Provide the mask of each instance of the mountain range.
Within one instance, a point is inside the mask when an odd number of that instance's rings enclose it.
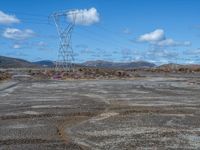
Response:
[[[98,61],[89,61],[82,63],[83,66],[90,67],[105,68],[109,68],[109,69],[113,68],[118,69],[124,69],[139,68],[148,68],[155,67],[156,65],[152,63],[144,61],[128,62],[112,62],[100,60],[96,60]]]
[[[152,63],[144,61],[130,62],[123,63],[119,62],[112,62],[100,60],[95,60],[97,61],[88,61],[83,63],[75,64],[76,66],[89,67],[101,68],[116,69],[123,69],[140,68],[148,68],[155,67],[156,65]],[[8,57],[2,56],[0,56],[0,68],[27,68],[48,67],[53,67],[55,66],[55,62],[50,60],[45,60],[34,62],[27,61],[22,59]]]
[[[35,64],[25,60],[16,58],[12,58],[3,56],[0,56],[0,68],[26,68],[33,67],[37,67],[39,66]]]

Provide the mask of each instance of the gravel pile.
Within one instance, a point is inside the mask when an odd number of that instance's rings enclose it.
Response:
[[[107,69],[103,69],[85,68],[81,68],[73,71],[64,71],[46,70],[30,70],[28,74],[35,78],[40,79],[63,79],[61,80],[70,79],[108,79],[125,78],[138,77],[140,76],[133,71],[115,70]]]
[[[8,72],[0,71],[0,82],[2,80],[6,80],[11,78],[11,76]]]

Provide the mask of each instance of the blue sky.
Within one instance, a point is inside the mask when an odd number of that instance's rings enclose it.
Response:
[[[167,63],[200,63],[199,53],[200,54],[200,0],[168,0],[164,1],[158,0],[41,0],[18,1],[14,0],[0,1],[0,55],[26,59],[31,61],[46,60],[56,60],[59,43],[59,41],[53,20],[47,18],[55,11],[76,9],[76,11],[84,11],[88,14],[91,10],[95,10],[95,13],[89,15],[86,21],[89,21],[87,25],[82,22],[76,24],[72,37],[72,43],[76,62],[81,62],[89,60],[98,60],[119,61],[123,62],[128,61],[137,61],[141,60],[150,61],[158,64]],[[66,23],[70,21],[66,19]]]

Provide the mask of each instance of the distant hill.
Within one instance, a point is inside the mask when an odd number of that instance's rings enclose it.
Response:
[[[148,68],[157,66],[155,64],[143,61],[131,62],[124,63],[114,62],[105,61],[101,60],[96,60],[98,61],[89,61],[79,64],[73,64],[77,67],[95,67],[99,68],[116,69],[124,69],[141,68]],[[0,56],[0,68],[24,68],[31,67],[29,68],[36,67],[53,67],[55,66],[55,62],[50,60],[46,60],[34,62],[30,62],[22,59],[12,58],[8,57]]]
[[[13,58],[2,56],[0,56],[0,68],[21,68],[32,67],[36,67],[38,66],[28,61],[21,59]]]
[[[157,67],[157,68],[162,69],[174,69],[182,67],[184,65],[182,65],[171,63],[167,64],[164,64]]]
[[[113,62],[98,60],[96,61],[88,61],[84,63],[81,64],[84,66],[90,67],[105,68],[109,68],[124,69],[139,68],[149,68],[157,66],[155,64],[143,61],[131,62],[123,63]]]
[[[158,69],[167,70],[188,70],[195,71],[200,70],[200,65],[198,64],[183,64],[185,65],[181,64],[175,64],[171,63],[169,64],[165,64],[157,67]]]
[[[31,62],[34,64],[38,65],[42,67],[51,67],[49,68],[55,67],[56,63],[55,61],[47,60],[41,60],[43,61]],[[75,67],[82,67],[82,65],[80,64],[74,64]]]
[[[34,64],[45,67],[54,67],[55,66],[55,62],[50,60],[43,60],[41,61],[33,62],[33,64]]]

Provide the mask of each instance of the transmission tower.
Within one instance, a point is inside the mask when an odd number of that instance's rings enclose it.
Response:
[[[52,14],[52,16],[56,26],[59,38],[60,45],[59,43],[58,57],[56,63],[56,70],[65,70],[69,71],[73,70],[74,58],[74,57],[71,40],[72,34],[72,32],[74,28],[75,24],[76,15],[77,14],[73,13],[73,19],[70,21],[68,21],[68,18],[67,18],[70,12],[68,11],[65,11],[61,12],[56,12]]]

